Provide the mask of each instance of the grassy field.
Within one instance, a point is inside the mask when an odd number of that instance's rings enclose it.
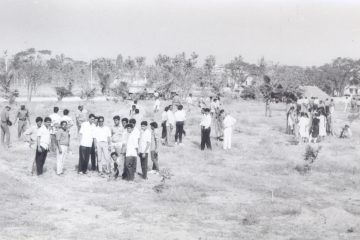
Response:
[[[76,174],[75,167],[78,161],[78,140],[74,132],[71,147],[72,153],[65,164],[65,175],[59,177],[55,173],[55,154],[50,154],[45,164],[46,172],[40,177],[30,176],[33,152],[26,144],[13,139],[13,147],[7,151],[1,151],[0,163],[0,233],[1,239],[199,239],[290,239],[294,240],[313,239],[360,239],[360,133],[359,120],[352,125],[354,139],[346,140],[330,137],[320,144],[322,148],[309,173],[302,175],[294,167],[304,165],[305,144],[294,144],[293,138],[285,134],[285,105],[274,105],[273,118],[264,118],[263,113],[263,104],[256,102],[224,102],[225,109],[232,111],[237,120],[233,138],[233,150],[225,152],[213,141],[213,151],[199,151],[200,134],[199,127],[200,118],[198,109],[192,108],[186,125],[187,135],[182,146],[160,148],[160,168],[169,168],[173,175],[166,183],[162,192],[156,192],[153,188],[161,183],[159,175],[149,175],[148,181],[141,180],[138,176],[133,184],[121,180],[109,181],[94,174],[83,176]],[[121,103],[104,102],[86,104],[86,108],[105,117],[106,125],[112,125],[112,117],[116,112],[123,116],[130,106]],[[38,115],[44,116],[51,113],[54,103],[38,103],[29,105],[33,118]],[[155,116],[151,111],[152,103],[140,102],[146,120],[160,120],[160,113]],[[341,126],[347,121],[339,106],[336,112],[335,129]],[[66,103],[73,115],[77,103]],[[59,103],[60,108],[64,108],[64,103]],[[11,135],[15,136],[14,126]]]

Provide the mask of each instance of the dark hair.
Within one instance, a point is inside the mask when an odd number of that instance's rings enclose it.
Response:
[[[118,153],[117,152],[113,152],[109,155],[112,156],[116,155],[114,156],[118,157]]]
[[[51,123],[51,118],[49,117],[45,117],[44,122],[46,122],[50,121]]]
[[[101,118],[103,122],[104,121],[104,117],[102,116],[98,116],[98,120],[99,122]]]
[[[125,128],[134,128],[134,125],[130,123],[126,125]]]
[[[113,117],[113,120],[119,120],[120,122],[120,116],[117,115]]]
[[[130,125],[131,124],[136,125],[136,120],[133,118],[129,120]]]
[[[135,113],[138,114],[139,113],[139,109],[135,109]]]
[[[155,122],[151,122],[150,125],[151,126],[155,128],[158,128],[158,124]]]
[[[136,105],[132,105],[132,108],[136,108]]]
[[[69,111],[70,110],[67,109],[63,110],[63,114],[66,115],[70,114],[69,113]]]
[[[59,109],[58,107],[54,107],[53,109],[54,113],[56,113],[60,110]]]
[[[169,108],[167,105],[164,109],[164,111],[166,111],[167,112]]]
[[[67,121],[61,121],[60,125],[62,125],[64,123],[68,124],[67,123]]]
[[[224,113],[224,109],[221,109],[220,112],[220,114]]]
[[[94,114],[90,113],[92,114],[89,114],[89,118],[96,118]]]
[[[182,110],[183,109],[183,105],[178,105],[178,110]]]
[[[138,101],[136,100],[134,100],[134,102],[136,105]]]
[[[80,108],[84,107],[82,106],[84,105],[79,105],[78,108],[80,111]]]
[[[128,118],[122,118],[122,122],[126,121],[124,122],[128,123],[129,122]]]
[[[146,121],[142,121],[141,124],[141,126],[147,126],[148,124],[148,122]]]
[[[35,122],[39,122],[39,121],[43,122],[43,118],[41,117],[36,117],[36,118]]]

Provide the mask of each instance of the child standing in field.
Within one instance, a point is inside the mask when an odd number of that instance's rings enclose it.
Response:
[[[229,113],[224,113],[225,115],[225,117],[223,121],[224,131],[224,137],[223,148],[224,150],[231,149],[232,137],[232,131],[234,124],[235,126],[236,120],[236,119],[232,117]]]
[[[186,118],[186,114],[184,110],[182,105],[180,105],[179,104],[178,109],[175,113],[174,116],[176,124],[175,127],[176,125],[175,139],[175,143],[178,144],[182,145],[182,136],[184,132],[184,126]]]
[[[167,142],[167,131],[166,127],[167,117],[168,105],[166,108],[165,106],[164,112],[163,110],[161,122],[162,132],[161,136],[163,145],[165,145]]]
[[[158,96],[155,100],[154,109],[154,113],[157,113],[160,109],[160,100]]]
[[[323,140],[327,134],[326,129],[326,124],[327,126],[325,112],[323,108],[321,108],[319,119],[319,136],[321,140]]]

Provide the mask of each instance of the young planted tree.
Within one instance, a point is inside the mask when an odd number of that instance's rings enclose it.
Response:
[[[15,54],[14,59],[12,63],[12,68],[17,72],[20,77],[24,79],[26,84],[27,90],[27,97],[29,102],[31,101],[32,95],[35,90],[36,90],[37,86],[46,80],[49,76],[49,72],[44,61],[44,56],[50,54],[50,51],[44,50],[37,51],[33,48]]]

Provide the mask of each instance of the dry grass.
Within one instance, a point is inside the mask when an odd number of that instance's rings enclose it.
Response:
[[[160,167],[169,169],[173,176],[164,183],[159,192],[153,189],[161,185],[161,176],[151,174],[146,182],[137,177],[133,183],[121,181],[109,181],[94,174],[79,177],[74,170],[78,160],[78,142],[76,131],[72,130],[72,152],[65,164],[65,176],[57,177],[54,171],[55,156],[50,154],[46,164],[47,171],[42,177],[34,177],[29,174],[33,153],[22,143],[15,140],[12,149],[1,152],[0,177],[1,210],[0,215],[0,239],[208,239],[360,239],[360,184],[359,139],[360,129],[357,119],[352,124],[354,139],[342,140],[332,137],[321,143],[322,149],[312,166],[311,171],[302,176],[293,168],[304,163],[305,144],[292,144],[294,139],[284,134],[285,106],[279,104],[273,105],[273,118],[264,118],[263,103],[240,101],[236,103],[227,100],[226,110],[236,109],[233,114],[238,120],[233,137],[233,150],[225,152],[213,141],[213,151],[200,152],[199,147],[200,134],[198,108],[191,109],[186,126],[187,135],[184,139],[184,146],[160,147]],[[105,124],[112,125],[112,115],[119,114],[122,118],[128,111],[130,104],[110,102],[88,103],[84,106],[92,112],[105,116]],[[49,115],[54,103],[38,103],[29,105],[32,117]],[[160,121],[161,113],[154,115],[151,110],[153,102],[139,102],[147,118]],[[340,128],[347,119],[347,115],[338,110],[335,128]],[[60,103],[56,103],[61,109],[68,108],[73,117],[77,103]],[[15,127],[11,134],[15,137]]]

